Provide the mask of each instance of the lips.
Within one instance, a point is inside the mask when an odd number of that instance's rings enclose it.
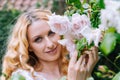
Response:
[[[55,48],[51,50],[46,52],[47,53],[56,53],[57,47],[55,47]]]

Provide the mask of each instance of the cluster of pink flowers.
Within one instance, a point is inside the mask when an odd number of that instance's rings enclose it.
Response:
[[[49,24],[52,31],[59,34],[59,35],[63,35],[64,37],[64,39],[57,41],[64,46],[66,46],[67,50],[70,52],[70,56],[72,56],[72,54],[76,48],[76,46],[74,42],[75,39],[79,40],[84,37],[85,37],[89,45],[90,43],[91,45],[92,40],[94,42],[95,46],[98,46],[98,44],[100,40],[101,31],[98,29],[94,29],[91,27],[90,18],[85,15],[81,15],[77,13],[74,14],[70,17],[66,16],[62,16],[54,14],[53,14],[50,16],[48,16],[49,19],[48,24]]]

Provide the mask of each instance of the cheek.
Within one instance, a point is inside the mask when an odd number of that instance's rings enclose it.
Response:
[[[57,35],[53,38],[53,42],[59,46],[59,49],[61,49],[62,45],[58,43],[58,40],[62,39],[60,38],[62,37]]]
[[[37,56],[37,54],[41,54],[43,52],[44,48],[44,43],[42,44],[34,44],[32,47],[33,51]]]

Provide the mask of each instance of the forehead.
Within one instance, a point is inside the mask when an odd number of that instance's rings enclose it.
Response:
[[[39,20],[34,22],[28,27],[28,31],[26,32],[28,32],[28,36],[35,36],[39,34],[40,35],[47,33],[50,29],[49,25],[48,25],[47,21],[43,20]]]

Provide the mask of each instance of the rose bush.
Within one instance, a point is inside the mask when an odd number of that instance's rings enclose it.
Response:
[[[73,52],[76,48],[79,52],[79,56],[81,52],[81,51],[86,48],[88,49],[92,46],[97,46],[99,49],[99,53],[100,59],[95,69],[94,70],[92,75],[95,77],[95,80],[118,80],[120,79],[120,66],[119,68],[120,62],[120,56],[119,52],[120,52],[119,48],[120,44],[120,5],[120,1],[114,0],[88,0],[90,1],[83,0],[81,3],[80,0],[66,0],[66,2],[68,6],[66,11],[64,15],[60,16],[60,15],[53,14],[52,16],[49,16],[49,20],[51,20],[47,23],[50,25],[51,30],[65,37],[62,38],[64,39],[57,41],[64,46],[66,46],[67,50],[71,53],[70,54],[71,57]]]

